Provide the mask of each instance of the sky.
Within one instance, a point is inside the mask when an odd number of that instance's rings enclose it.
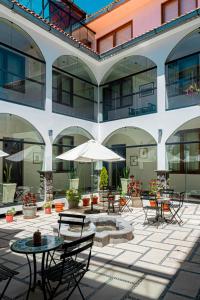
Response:
[[[74,0],[74,3],[78,5],[78,6],[89,14],[93,13],[99,10],[114,1],[112,0]]]

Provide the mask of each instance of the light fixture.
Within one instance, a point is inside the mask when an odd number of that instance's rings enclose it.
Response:
[[[53,135],[53,130],[51,129],[47,131],[49,132],[48,133],[49,137],[52,137]]]
[[[162,129],[158,129],[158,143],[161,143],[163,131]]]

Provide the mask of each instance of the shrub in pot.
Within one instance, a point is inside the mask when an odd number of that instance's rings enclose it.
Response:
[[[93,196],[92,198],[93,204],[98,204],[98,196]]]
[[[6,213],[6,222],[8,223],[13,222],[14,214],[16,213],[15,208],[10,208],[12,209],[8,209]]]
[[[132,200],[132,206],[135,207],[142,207],[142,203],[140,198],[142,182],[138,180],[135,180],[135,178],[132,174],[130,177],[130,181],[127,188],[127,193],[131,196]]]
[[[70,189],[66,191],[66,197],[68,201],[68,207],[69,209],[74,208],[78,208],[79,202],[81,198],[81,196],[78,190],[72,189]]]
[[[103,167],[100,174],[100,188],[101,190],[105,190],[107,188],[108,184],[108,173],[106,168],[104,167]]]
[[[51,201],[46,201],[43,206],[45,213],[46,214],[51,214],[52,205]]]
[[[63,211],[65,204],[62,202],[56,202],[55,205],[55,209],[57,213],[58,211],[58,213]]]
[[[23,213],[25,219],[31,219],[36,217],[37,209],[36,201],[36,197],[35,194],[31,193],[28,193],[22,197],[23,205],[22,207]]]

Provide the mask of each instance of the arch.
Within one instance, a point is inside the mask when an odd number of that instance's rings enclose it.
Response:
[[[80,79],[82,79],[91,83],[97,85],[97,81],[95,76],[93,72],[90,68],[83,60],[76,56],[70,55],[61,55],[63,56],[59,56],[54,62],[52,67],[53,67],[66,71],[67,73]]]
[[[38,130],[34,125],[24,118],[14,114],[6,113],[0,113],[0,134],[4,132],[4,136],[11,137],[19,139],[23,139],[23,142],[28,143],[35,143],[45,144],[44,140],[41,134]]]
[[[123,127],[119,128],[111,133],[106,137],[102,143],[103,144],[105,145],[112,136],[116,134],[121,133],[127,136],[128,137],[130,137],[130,131],[141,132],[143,132],[146,138],[149,137],[149,139],[146,144],[157,144],[156,140],[155,139],[150,133],[143,129],[138,127],[126,126],[127,127]],[[137,136],[135,140],[134,146],[135,145],[141,145],[141,142],[139,142],[139,136]]]
[[[85,129],[79,126],[70,126],[72,127],[68,127],[62,130],[55,138],[53,142],[53,144],[56,144],[59,139],[66,135],[71,136],[76,134],[84,136],[89,139],[93,139],[93,136]]]
[[[140,72],[156,67],[156,64],[150,59],[145,56],[137,55],[131,55],[123,58],[112,66],[104,75],[102,81],[101,79],[101,84],[105,84],[107,82],[112,81]]]
[[[166,64],[167,63],[192,54],[195,53],[200,52],[200,41],[199,36],[200,32],[200,28],[198,28],[189,33],[180,40],[171,51],[168,56],[166,60]]]
[[[31,36],[19,26],[8,20],[3,18],[0,18],[0,39],[1,43],[17,50],[30,56],[40,60],[44,62],[45,61],[42,52],[37,44]]]

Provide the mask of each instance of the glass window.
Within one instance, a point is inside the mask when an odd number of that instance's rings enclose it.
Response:
[[[180,11],[181,15],[186,13],[190,11],[195,9],[196,7],[196,0],[181,0],[180,5]]]
[[[178,0],[170,0],[162,4],[162,23],[168,22],[177,17],[178,17],[179,14],[178,9]]]
[[[56,102],[60,103],[64,105],[71,106],[72,108],[73,104],[73,79],[67,76],[66,75],[56,71],[53,71],[53,101]]]
[[[116,34],[116,38],[115,42],[116,46],[124,43],[128,41],[132,38],[132,22],[130,23],[126,26],[118,30],[117,30]]]
[[[110,35],[100,39],[98,42],[98,52],[101,53],[105,52],[113,48],[113,42],[114,44],[113,36],[112,34]]]

